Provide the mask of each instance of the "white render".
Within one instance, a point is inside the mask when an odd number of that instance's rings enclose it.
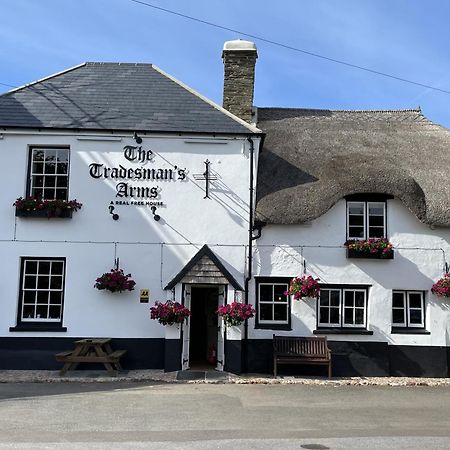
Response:
[[[198,251],[204,244],[208,245],[239,283],[243,286],[248,238],[249,198],[249,143],[246,136],[140,135],[143,139],[142,147],[151,149],[156,155],[153,161],[142,164],[127,161],[122,154],[124,145],[136,145],[130,133],[91,133],[6,130],[0,142],[0,151],[4,157],[4,175],[0,183],[2,194],[0,202],[0,247],[4,262],[2,273],[2,314],[0,320],[0,336],[12,337],[42,336],[53,337],[79,337],[148,338],[165,338],[165,328],[149,318],[149,308],[157,300],[164,301],[172,295],[163,289],[166,285]],[[12,332],[8,329],[16,325],[20,271],[20,260],[22,256],[66,257],[66,273],[63,326],[67,327],[67,332]],[[69,199],[76,199],[84,205],[71,219],[15,218],[15,209],[12,205],[16,198],[25,195],[29,147],[34,145],[70,146],[70,164]],[[160,199],[166,205],[156,209],[162,220],[155,221],[149,206],[117,205],[114,212],[120,215],[119,221],[113,221],[108,208],[111,200],[116,200],[115,181],[92,178],[89,174],[89,163],[103,163],[111,166],[169,168],[174,165],[187,169],[187,181],[167,181],[157,182],[129,181],[135,185],[160,186]],[[138,283],[132,293],[113,294],[94,289],[95,278],[114,267],[115,256],[120,258],[120,265]],[[204,199],[205,181],[195,181],[194,174],[203,174],[207,158],[211,163],[211,170],[218,178],[211,182],[210,199]],[[150,289],[150,303],[139,303],[139,291],[142,287]],[[259,137],[253,137],[255,148],[259,148]],[[182,290],[177,289],[178,301]]]
[[[4,172],[0,183],[2,194],[0,202],[0,247],[4,262],[2,273],[2,314],[0,318],[0,335],[4,337],[28,337],[33,336],[62,337],[165,338],[165,328],[149,318],[149,307],[156,301],[172,297],[164,288],[204,244],[208,245],[240,284],[244,287],[247,264],[249,209],[249,144],[247,137],[155,135],[143,135],[143,148],[150,148],[156,155],[154,161],[146,163],[150,167],[167,168],[173,165],[187,168],[187,181],[161,182],[161,199],[167,206],[157,208],[162,221],[156,222],[149,208],[141,206],[115,206],[120,219],[114,222],[108,210],[109,202],[115,199],[115,182],[93,179],[89,174],[89,164],[94,162],[131,167],[135,164],[123,159],[123,147],[134,143],[131,133],[91,133],[7,130],[2,132],[0,150],[4,156]],[[304,259],[307,273],[320,278],[321,282],[333,284],[370,284],[368,303],[368,328],[374,335],[332,335],[331,340],[388,342],[395,345],[450,346],[449,301],[435,298],[430,291],[432,284],[443,275],[444,262],[450,260],[450,228],[432,228],[421,223],[396,199],[387,201],[387,235],[396,248],[394,261],[347,259],[343,244],[346,234],[346,215],[345,200],[341,200],[324,215],[310,223],[301,225],[269,225],[262,229],[262,237],[253,242],[253,276],[294,277],[302,274]],[[15,217],[13,203],[16,197],[25,195],[29,145],[70,146],[70,199],[76,199],[84,205],[70,220],[25,218]],[[63,326],[67,326],[67,332],[13,332],[8,329],[16,325],[20,271],[20,260],[22,256],[67,257]],[[393,289],[426,290],[426,329],[432,334],[391,334],[391,301]],[[292,301],[292,331],[254,330],[254,320],[249,320],[248,335],[249,339],[271,339],[273,333],[308,337],[316,327],[316,306],[314,300]],[[113,267],[115,257],[120,257],[120,266],[132,274],[137,284],[133,292],[119,295],[93,289],[95,278]],[[211,162],[211,169],[219,179],[211,182],[211,199],[204,199],[204,181],[195,181],[194,174],[202,174],[206,158]],[[139,303],[140,288],[150,289],[150,303]],[[249,287],[249,302],[255,304],[254,277]],[[244,297],[229,286],[227,299]],[[245,336],[228,329],[228,339],[235,340]],[[176,288],[175,297],[181,301],[181,288]],[[259,138],[253,136],[256,152],[259,146]]]
[[[450,300],[435,297],[430,291],[431,287],[443,274],[444,262],[450,260],[450,228],[432,229],[419,221],[399,200],[387,200],[387,234],[395,249],[395,260],[347,259],[343,244],[346,239],[346,201],[341,200],[322,216],[308,224],[298,225],[269,225],[262,229],[262,237],[255,242],[254,276],[291,277],[303,275],[303,260],[306,264],[306,274],[320,279],[321,284],[369,284],[367,329],[373,331],[373,335],[334,334],[329,336],[329,340],[344,341],[375,341],[398,345],[437,346],[450,346]],[[391,334],[392,318],[392,293],[395,289],[425,291],[426,322],[425,328],[432,333],[428,335],[412,334]],[[249,338],[271,339],[273,334],[308,336],[316,329],[316,302],[312,300],[292,300],[292,331],[254,329],[253,324],[249,325]],[[253,281],[250,291],[251,302],[255,301],[255,286]]]

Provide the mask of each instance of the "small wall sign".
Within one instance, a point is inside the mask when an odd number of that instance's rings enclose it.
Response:
[[[148,288],[146,289],[140,289],[140,303],[149,303],[149,290]]]

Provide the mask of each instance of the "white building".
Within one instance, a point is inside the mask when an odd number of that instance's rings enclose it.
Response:
[[[258,126],[267,134],[259,161],[257,219],[266,223],[257,242],[253,271],[256,282],[287,283],[289,278],[306,273],[321,281],[321,306],[314,300],[288,302],[289,315],[271,323],[263,321],[251,328],[251,338],[267,339],[265,346],[258,342],[260,352],[270,353],[270,340],[277,324],[281,330],[277,334],[311,335],[316,334],[327,335],[333,356],[333,373],[387,375],[447,376],[449,340],[449,301],[432,295],[430,288],[447,271],[450,257],[450,132],[426,119],[419,110],[391,111],[332,111],[268,108],[260,108],[258,112]],[[387,237],[394,247],[393,259],[352,258],[344,246],[346,239],[356,238]],[[259,354],[253,361],[256,370],[267,370],[269,362]]]
[[[346,112],[252,107],[256,47],[244,41],[226,42],[223,54],[225,67],[224,110],[150,64],[86,63],[0,96],[0,150],[8,162],[1,182],[0,244],[5,261],[2,273],[2,315],[0,321],[0,368],[58,368],[54,353],[72,348],[74,339],[85,337],[112,337],[114,347],[128,350],[123,362],[124,368],[163,368],[170,371],[204,364],[211,347],[217,351],[217,368],[235,372],[271,372],[271,335],[327,335],[333,354],[334,375],[383,375],[392,374],[448,376],[449,356],[448,301],[434,297],[429,288],[441,277],[450,254],[449,132],[425,119],[419,111]],[[26,218],[11,205],[17,197],[30,195],[75,200],[83,204],[71,217],[47,219],[40,211]],[[387,237],[394,245],[394,260],[350,259],[343,244],[351,236],[370,237],[374,235]],[[156,300],[176,299],[192,309],[192,317],[178,331],[149,319],[149,308]],[[215,313],[218,305],[236,300],[254,304],[258,315],[241,328],[224,330]],[[114,294],[94,289],[95,278],[118,264],[137,281],[135,291]],[[297,301],[283,295],[291,278],[305,273],[321,279],[321,299]],[[149,304],[141,291],[149,290]]]

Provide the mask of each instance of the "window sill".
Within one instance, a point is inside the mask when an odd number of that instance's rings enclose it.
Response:
[[[41,323],[43,324],[33,323],[34,324],[20,324],[14,327],[10,327],[9,330],[11,332],[66,332],[68,327],[64,327],[59,324]]]
[[[377,253],[373,253],[351,249],[347,249],[347,258],[350,259],[365,259],[388,260],[393,260],[394,258],[394,252],[392,249],[390,252],[386,253],[379,252]]]
[[[254,329],[258,329],[277,330],[292,331],[292,327],[288,324],[255,324],[255,325]]]
[[[16,217],[31,218],[47,218],[45,219],[54,218],[65,218],[67,219],[72,218],[73,210],[71,209],[65,209],[60,211],[54,215],[49,216],[47,210],[32,210],[28,211],[16,209],[15,213]]]
[[[429,335],[432,333],[431,332],[424,329],[420,329],[401,327],[392,327],[391,332],[391,334],[409,334],[414,335],[418,334],[423,335]]]
[[[349,328],[322,328],[314,330],[313,329],[313,334],[323,335],[327,334],[348,335],[373,335],[373,331],[365,329]]]

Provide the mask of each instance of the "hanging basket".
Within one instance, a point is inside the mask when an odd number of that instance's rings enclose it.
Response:
[[[155,306],[150,308],[150,315],[151,319],[156,320],[163,325],[171,325],[183,323],[191,314],[190,310],[179,303],[169,300],[167,302],[163,303],[156,301]]]
[[[431,289],[432,293],[437,296],[443,298],[450,298],[450,274],[448,273],[447,273],[433,285]]]
[[[285,292],[285,295],[291,295],[297,300],[308,298],[319,298],[320,293],[319,280],[318,278],[316,279],[309,275],[309,276],[303,275],[305,276],[297,277],[292,279],[289,286],[289,290]]]
[[[107,290],[113,293],[118,292],[129,291],[133,291],[136,284],[134,280],[131,278],[131,274],[126,274],[125,276],[123,269],[115,268],[103,274],[95,280],[95,284],[94,287],[99,290]]]
[[[233,302],[233,303],[221,306],[216,312],[218,316],[223,318],[223,320],[226,326],[237,326],[241,325],[244,321],[255,316],[256,311],[251,304],[245,304],[237,302]]]

